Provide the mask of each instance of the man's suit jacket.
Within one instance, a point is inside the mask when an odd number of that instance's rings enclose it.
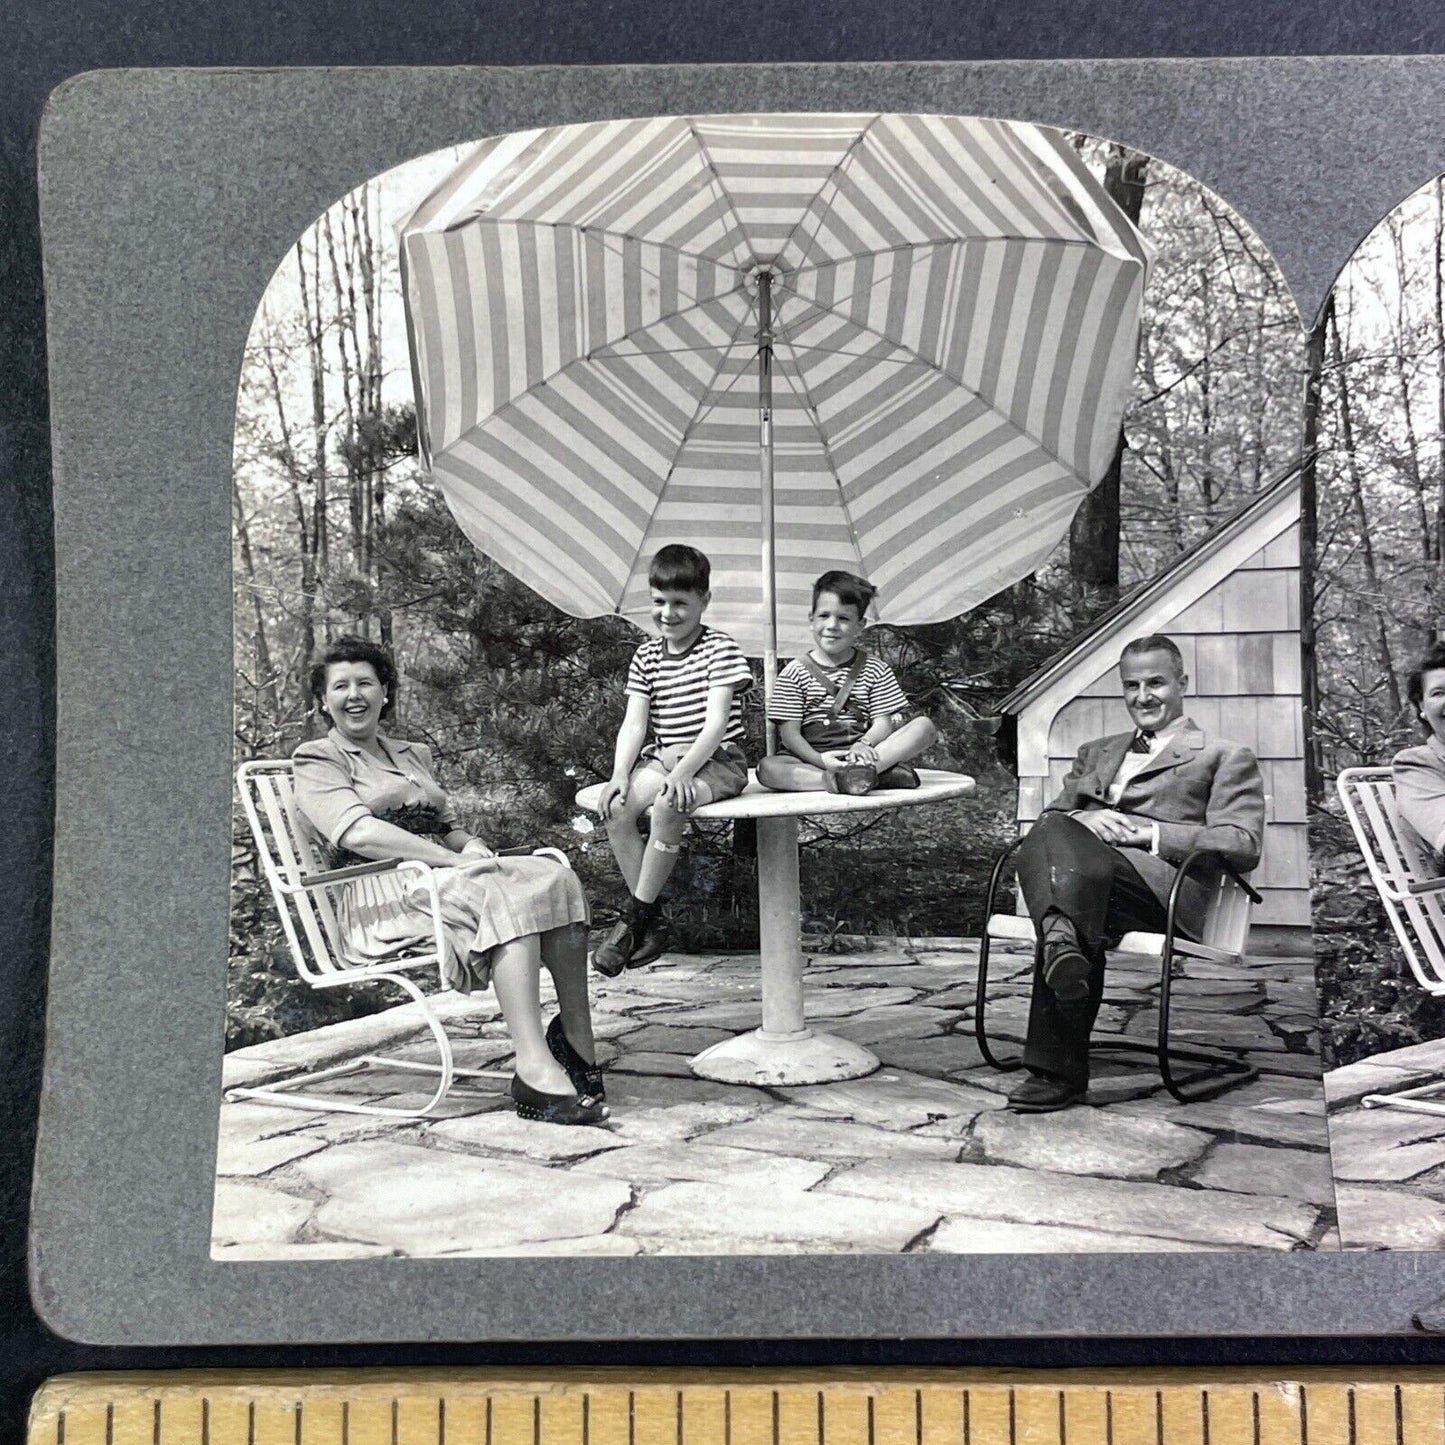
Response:
[[[1086,742],[1080,749],[1059,793],[1047,808],[1071,812],[1112,807],[1129,816],[1158,824],[1159,854],[1155,857],[1146,846],[1121,849],[1159,900],[1165,906],[1180,863],[1187,854],[1198,849],[1215,849],[1243,873],[1257,866],[1262,848],[1265,808],[1263,781],[1254,753],[1241,745],[1208,736],[1188,718],[1169,744],[1152,756],[1126,785],[1117,804],[1109,804],[1104,794],[1133,742],[1133,731]],[[1181,923],[1197,936],[1208,899],[1208,886],[1190,879],[1181,898]]]

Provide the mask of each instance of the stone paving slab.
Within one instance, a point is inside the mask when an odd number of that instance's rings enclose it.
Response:
[[[1182,1027],[1247,1043],[1265,1074],[1209,1103],[1183,1106],[1168,1098],[1147,1056],[1127,1066],[1101,1059],[1086,1106],[1048,1117],[1004,1113],[1005,1095],[1019,1077],[984,1066],[971,1032],[976,944],[935,939],[815,955],[804,974],[808,1017],[875,1050],[882,1067],[864,1079],[799,1088],[755,1089],[693,1078],[688,1062],[697,1051],[760,1021],[756,955],[670,955],[649,968],[594,982],[594,1023],[614,1117],[604,1128],[566,1129],[518,1120],[499,1080],[455,1089],[438,1117],[407,1121],[290,1111],[242,1101],[221,1109],[215,1248],[230,1257],[649,1255],[863,1251],[1006,1252],[1334,1247],[1334,1219],[1318,1173],[1326,1127],[1317,1060],[1308,1053],[1313,1019],[1300,1000],[1310,972],[1291,959],[1252,959],[1239,968],[1192,964],[1181,976],[1176,1018]],[[1112,962],[1099,1032],[1148,1037],[1157,997],[1157,961],[1120,958]],[[429,1047],[413,1013],[317,1030],[320,1054],[341,1060],[362,1049],[422,1058]],[[506,1034],[491,997],[439,998],[462,1059],[509,1068]],[[1031,955],[995,953],[989,1023],[1006,1055],[1026,1022]],[[313,1064],[306,1036],[231,1054],[225,1078],[276,1077]],[[381,1070],[344,1081],[352,1099],[418,1104],[427,1097],[419,1076]]]
[[[410,1254],[433,1255],[457,1250],[488,1251],[492,1246],[564,1241],[607,1233],[632,1195],[625,1181],[573,1175],[562,1190],[554,1173],[544,1166],[518,1160],[500,1160],[367,1140],[338,1147],[299,1162],[308,1180],[329,1195],[316,1212],[315,1223],[323,1233],[404,1249]]]
[[[1329,1105],[1329,1130],[1336,1177],[1339,1224],[1344,1249],[1445,1249],[1445,1118],[1390,1106],[1364,1108],[1364,1096],[1398,1091],[1445,1077],[1445,1040],[1437,1040],[1383,1053],[1327,1073],[1323,1082]]]
[[[973,1164],[888,1163],[869,1162],[834,1174],[819,1190],[898,1202],[939,1214],[989,1217],[1023,1224],[1076,1225],[1081,1219],[1108,1231],[1255,1248],[1294,1247],[1308,1242],[1320,1224],[1319,1209],[1287,1198],[1269,1199],[1202,1189],[1193,1190],[1008,1167]]]
[[[1296,1198],[1323,1206],[1332,1206],[1334,1189],[1329,1156],[1325,1152],[1303,1149],[1282,1149],[1253,1144],[1223,1143],[1217,1146],[1201,1166],[1191,1172],[1192,1182],[1205,1187],[1228,1190],[1237,1193]]]
[[[746,1185],[687,1183],[670,1184],[650,1193],[620,1221],[620,1232],[632,1237],[665,1238],[677,1253],[691,1238],[728,1237],[735,1252],[747,1253],[764,1244],[784,1245],[798,1251],[901,1252],[937,1223],[938,1215],[934,1210],[880,1198],[861,1208],[857,1199],[812,1191],[776,1189],[765,1195]]]
[[[787,1193],[811,1189],[830,1173],[830,1164],[805,1158],[779,1157],[749,1148],[719,1146],[708,1140],[695,1140],[684,1152],[662,1145],[637,1145],[608,1151],[581,1161],[569,1172],[618,1178],[635,1185],[684,1182],[716,1183],[753,1190],[765,1197],[776,1191]]]
[[[1112,1233],[1099,1229],[1017,1223],[994,1219],[952,1217],[940,1225],[921,1247],[921,1252],[940,1253],[1178,1253],[1182,1246],[1178,1239],[1123,1233]],[[1189,1247],[1196,1251],[1231,1252],[1234,1246],[1194,1244]]]
[[[972,1137],[974,1152],[968,1156],[972,1162],[1004,1164],[1053,1172],[1127,1179],[1155,1179],[1167,1169],[1176,1169],[1199,1158],[1213,1141],[1209,1134],[1168,1122],[1136,1117],[1120,1118],[1103,1109],[1084,1109],[1039,1116],[1015,1114],[1006,1110],[992,1112],[975,1124]]]

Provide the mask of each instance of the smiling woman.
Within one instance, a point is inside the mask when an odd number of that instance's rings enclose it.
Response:
[[[433,775],[430,749],[383,734],[379,726],[394,704],[398,673],[387,649],[359,637],[345,636],[334,641],[310,671],[313,699],[332,724],[326,737],[300,745],[293,756],[297,805],[305,824],[330,851],[333,868],[374,860],[413,860],[435,868],[447,947],[441,970],[444,984],[464,993],[492,983],[517,1056],[511,1092],[520,1115],[562,1124],[600,1124],[608,1115],[595,1056],[586,980],[586,902],[574,873],[541,856],[501,858],[461,826],[445,792]],[[414,874],[397,871],[367,874],[349,881],[334,902],[348,962],[363,965],[390,957],[426,938],[432,926],[427,892]],[[540,1012],[540,972],[545,966],[555,983],[560,1015],[544,1036]]]
[[[1401,750],[1392,761],[1398,807],[1403,821],[1410,828],[1437,872],[1444,872],[1445,850],[1445,642],[1435,642],[1406,678],[1407,700],[1429,737],[1423,744]]]

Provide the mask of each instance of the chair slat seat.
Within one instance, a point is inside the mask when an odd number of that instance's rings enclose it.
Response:
[[[988,932],[996,940],[1020,943],[1032,946],[1036,943],[1036,933],[1031,919],[1022,915],[998,913],[988,919]],[[1166,947],[1166,934],[1132,930],[1122,935],[1113,952],[1151,957],[1161,957]],[[1216,963],[1240,963],[1244,956],[1236,950],[1176,937],[1173,950],[1178,954]]]

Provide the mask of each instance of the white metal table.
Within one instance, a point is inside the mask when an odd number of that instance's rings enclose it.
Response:
[[[757,828],[761,978],[761,1027],[710,1047],[690,1061],[695,1075],[724,1082],[757,1085],[799,1085],[862,1077],[880,1066],[872,1052],[846,1039],[812,1030],[807,1026],[803,998],[798,833],[799,818],[892,810],[968,797],[975,791],[975,779],[963,774],[923,768],[918,789],[879,790],[860,796],[815,792],[776,792],[761,787],[752,774],[745,792],[732,799],[699,807],[692,816],[704,820],[756,820]],[[603,784],[583,788],[575,797],[578,805],[595,813]]]

